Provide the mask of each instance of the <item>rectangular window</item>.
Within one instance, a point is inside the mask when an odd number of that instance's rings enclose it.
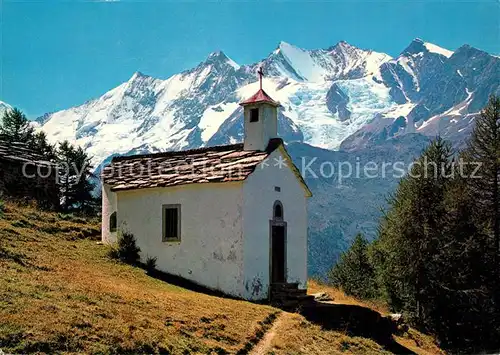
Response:
[[[110,232],[116,232],[117,228],[117,213],[116,211],[112,213],[110,217],[110,222],[109,224]]]
[[[162,218],[163,230],[162,241],[180,241],[181,237],[180,231],[181,221],[181,210],[179,204],[168,204],[162,206]]]
[[[259,110],[258,108],[254,108],[250,110],[250,122],[258,122],[259,118]]]

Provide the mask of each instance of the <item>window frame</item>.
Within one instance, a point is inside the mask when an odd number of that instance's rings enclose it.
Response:
[[[117,219],[117,211],[114,211],[109,217],[109,231],[112,233],[116,232],[118,228]],[[114,227],[112,222],[114,219]]]
[[[162,242],[180,242],[181,240],[181,204],[163,204],[162,207]],[[166,234],[166,213],[165,213],[167,209],[175,209],[177,212],[177,237],[167,237]]]
[[[276,200],[273,205],[273,220],[280,220],[280,221],[284,220],[284,210],[282,202],[280,200]],[[276,209],[277,207],[280,208],[281,212],[281,216],[278,216],[276,213]]]
[[[250,123],[259,122],[260,116],[260,110],[257,106],[257,108],[251,108],[249,111],[249,121]],[[253,119],[254,115],[252,114],[255,113],[256,111],[256,119]]]

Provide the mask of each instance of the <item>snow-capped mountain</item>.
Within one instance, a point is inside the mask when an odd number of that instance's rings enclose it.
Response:
[[[378,74],[378,70],[381,64],[392,58],[386,54],[363,50],[355,47],[343,41],[328,49],[308,50],[301,49],[285,42],[281,42],[276,50],[271,53],[267,58],[257,65],[262,65],[267,74],[273,76],[290,78],[298,81],[321,82],[326,80],[330,81],[342,79],[354,79],[363,77],[369,75]]]
[[[326,148],[337,148],[344,139],[361,127],[370,117],[375,101],[388,101],[388,89],[382,84],[369,78],[381,75],[378,70],[379,66],[390,59],[388,55],[359,49],[343,42],[325,50],[303,50],[282,41],[279,46],[265,59],[255,64],[240,66],[221,52],[214,52],[195,68],[163,80],[136,73],[126,82],[97,98],[77,107],[45,115],[38,120],[53,141],[69,140],[87,149],[95,158],[95,162],[99,163],[111,154],[125,154],[131,151],[157,151],[188,148],[217,143],[227,143],[241,140],[241,122],[239,101],[253,94],[257,87],[255,71],[261,65],[266,73],[264,87],[270,95],[281,102],[284,107],[280,115],[280,130],[286,139],[303,141]],[[349,122],[342,121],[328,108],[326,97],[334,81],[348,91],[369,90],[372,95],[362,98],[355,105]]]
[[[397,103],[392,109],[374,116],[372,121],[342,143],[342,148],[348,150],[356,150],[368,144],[404,133],[419,133],[429,136],[440,135],[460,145],[468,135],[473,125],[474,117],[486,104],[490,94],[500,94],[500,58],[469,46],[465,45],[452,52],[416,39],[396,58],[382,64],[380,69],[383,82],[389,89],[392,100]]]
[[[69,140],[83,146],[99,161],[114,153],[125,153],[131,150],[153,150],[181,149],[203,144],[201,133],[212,128],[215,124],[214,120],[203,119],[204,115],[211,113],[220,116],[220,110],[224,108],[231,113],[238,105],[227,105],[223,102],[232,96],[236,102],[235,91],[246,77],[239,78],[236,72],[238,66],[221,52],[215,52],[197,67],[171,77],[166,80],[156,79],[138,72],[134,73],[130,80],[111,90],[99,98],[87,102],[83,105],[44,116],[41,121],[42,127],[53,140]]]
[[[131,152],[162,151],[236,142],[242,139],[241,109],[237,103],[257,91],[256,69],[262,65],[265,73],[264,89],[283,105],[279,119],[280,134],[288,141],[301,141],[321,148],[354,150],[370,142],[401,134],[417,132],[427,135],[445,134],[455,137],[470,129],[473,115],[486,103],[488,95],[499,90],[499,58],[466,45],[453,52],[416,38],[396,59],[385,54],[357,48],[343,41],[328,49],[305,50],[283,42],[262,61],[249,65],[238,65],[221,51],[214,52],[196,67],[163,80],[136,72],[129,80],[99,97],[73,108],[45,115],[38,120],[52,141],[68,140],[84,147],[93,156],[97,164],[112,154],[126,154]]]
[[[12,107],[8,104],[2,101],[0,101],[0,121],[3,116],[4,113],[8,110],[12,109]]]

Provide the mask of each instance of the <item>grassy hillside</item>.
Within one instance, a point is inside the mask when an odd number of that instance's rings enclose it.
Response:
[[[69,215],[42,212],[33,207],[7,203],[0,219],[0,349],[6,352],[24,353],[29,352],[144,353],[247,353],[261,340],[253,352],[282,354],[297,353],[378,353],[383,351],[382,346],[369,339],[348,336],[344,332],[324,330],[297,314],[287,313],[271,307],[194,292],[147,276],[142,269],[122,264],[106,257],[110,247],[97,243],[100,233],[98,221],[91,221]]]

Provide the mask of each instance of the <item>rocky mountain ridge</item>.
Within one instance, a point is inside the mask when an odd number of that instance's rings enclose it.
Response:
[[[459,141],[470,129],[474,116],[486,102],[489,94],[499,92],[500,59],[487,53],[466,45],[453,52],[415,38],[397,58],[370,50],[362,50],[343,41],[327,49],[304,50],[282,41],[264,60],[248,65],[238,65],[221,51],[212,53],[196,67],[162,80],[136,72],[128,81],[109,91],[102,96],[70,109],[44,115],[38,121],[53,141],[69,140],[86,148],[98,164],[112,154],[128,154],[135,152],[186,149],[207,145],[233,143],[242,139],[241,110],[237,103],[256,92],[257,86],[256,69],[262,66],[266,74],[264,89],[284,106],[280,113],[280,133],[287,142],[298,141],[322,148],[353,150],[361,149],[370,141],[416,132],[429,136],[440,134]]]

